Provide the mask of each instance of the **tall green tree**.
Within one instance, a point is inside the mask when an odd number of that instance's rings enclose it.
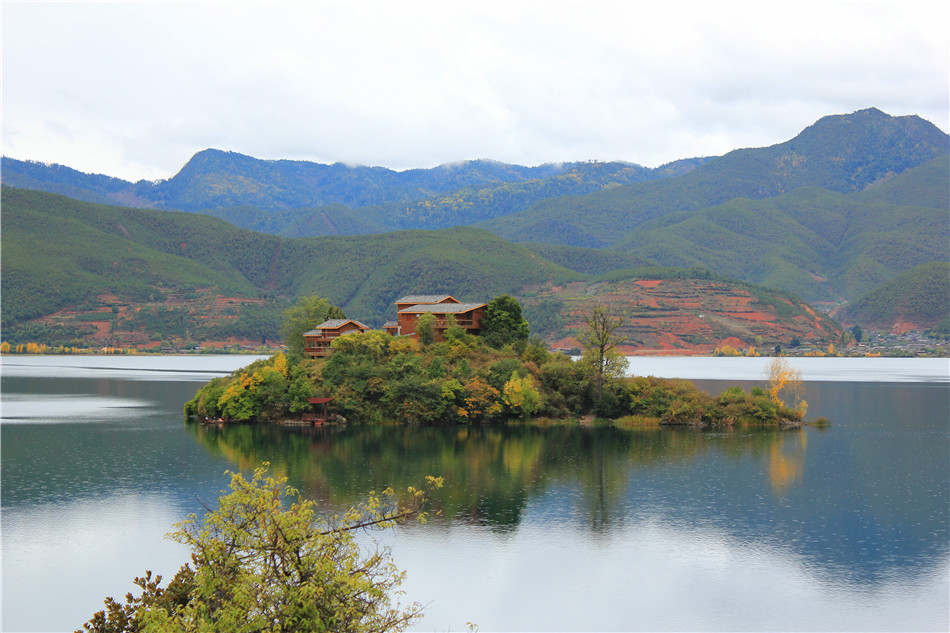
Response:
[[[416,331],[419,337],[419,341],[424,345],[429,345],[433,343],[435,339],[435,332],[437,319],[433,313],[429,312],[425,312],[419,316],[416,326]]]
[[[510,344],[520,351],[525,347],[530,333],[528,323],[523,315],[521,306],[517,299],[506,294],[494,298],[488,303],[485,314],[481,321],[480,335],[487,344],[497,349]]]
[[[304,333],[312,329],[323,322],[330,319],[342,319],[347,317],[342,309],[330,303],[327,299],[315,295],[311,295],[298,300],[297,304],[284,312],[284,320],[281,329],[283,340],[289,351],[302,354],[304,350]]]
[[[623,377],[627,364],[626,359],[616,348],[625,341],[619,331],[623,323],[622,317],[616,314],[606,305],[598,304],[589,308],[584,315],[584,327],[578,336],[583,348],[581,361],[590,371],[597,401],[603,397],[605,383],[610,380]]]
[[[153,578],[150,572],[135,582],[143,591],[140,596],[127,595],[125,605],[109,597],[106,610],[98,612],[82,629],[94,633],[129,633],[139,631],[233,633],[345,631],[350,632],[402,631],[422,613],[419,604],[404,606],[393,602],[393,594],[405,576],[394,567],[385,549],[365,553],[352,534],[356,529],[391,526],[410,517],[420,517],[426,491],[410,488],[400,503],[391,489],[338,517],[328,520],[318,519],[313,502],[301,499],[299,492],[287,486],[286,478],[271,478],[261,466],[249,482],[240,474],[232,474],[229,494],[220,497],[218,509],[209,511],[200,523],[194,515],[178,525],[170,537],[192,549],[192,562],[183,566],[168,587],[161,588],[161,577]],[[428,488],[441,487],[441,479],[427,478]]]
[[[853,336],[855,341],[859,343],[862,342],[863,336],[863,330],[860,325],[855,324],[850,330]]]

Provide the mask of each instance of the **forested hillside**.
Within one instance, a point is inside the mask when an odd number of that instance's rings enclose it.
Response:
[[[546,200],[524,211],[480,224],[484,228],[508,239],[601,248],[610,247],[620,248],[634,230],[646,222],[675,212],[694,212],[738,198],[763,199],[778,196],[802,187],[819,187],[837,193],[857,192],[937,157],[948,155],[948,136],[933,125],[915,116],[892,117],[874,108],[852,114],[825,117],[789,141],[766,148],[737,150],[707,162],[679,177],[618,187],[575,198],[561,198]]]
[[[838,317],[848,324],[860,324],[865,327],[901,331],[932,329],[945,335],[950,333],[950,262],[937,262],[918,266],[897,276],[846,306],[838,313]]]
[[[320,294],[372,326],[394,316],[392,302],[400,294],[449,292],[461,299],[480,299],[510,292],[527,284],[578,279],[580,275],[535,256],[531,251],[477,229],[457,228],[434,232],[414,231],[359,237],[288,239],[246,231],[203,215],[125,208],[87,203],[41,192],[4,188],[2,223],[2,279],[4,336],[26,323],[63,310],[119,314],[132,305],[160,309],[171,296],[203,296],[220,306],[222,297],[261,300],[278,312],[301,295]],[[242,302],[232,303],[231,308],[238,311]],[[276,328],[265,333],[273,339]],[[84,317],[92,323],[94,315]]]
[[[616,283],[663,278],[711,280],[709,272],[643,269],[598,276],[558,265],[519,244],[508,242],[480,229],[459,227],[437,231],[407,231],[378,235],[289,239],[241,230],[214,218],[188,213],[125,208],[87,203],[43,192],[3,188],[2,279],[4,341],[39,340],[61,344],[84,341],[121,346],[173,346],[212,340],[274,341],[283,311],[299,297],[317,293],[343,308],[348,315],[375,326],[394,316],[393,301],[401,295],[448,293],[462,300],[482,301],[507,293],[523,298],[534,332],[553,342],[564,336],[581,297],[593,298]],[[818,333],[814,327],[779,323],[800,312],[776,316],[774,341],[786,343],[793,336],[820,342],[836,335],[832,327]],[[680,346],[685,351],[712,351],[724,339],[741,339],[749,346],[755,338],[749,325],[737,328],[721,327],[703,333],[702,347]],[[750,296],[743,286],[715,276],[716,291],[707,297],[721,305],[723,293]],[[689,314],[704,312],[704,292],[689,292]],[[686,314],[671,294],[664,300],[665,310]],[[669,319],[661,318],[639,328],[666,329]],[[592,288],[565,298],[563,288],[578,289],[577,284]],[[610,267],[603,260],[589,268]],[[717,313],[716,305],[708,304],[708,313]]]
[[[739,199],[691,213],[679,212],[645,223],[614,248],[631,256],[666,266],[701,266],[744,281],[789,290],[812,302],[842,302],[854,298],[916,265],[950,259],[950,214],[947,207],[899,205],[884,201],[890,197],[886,189],[877,197],[871,189],[860,194],[840,194],[817,188],[801,188],[784,195],[762,200]],[[891,190],[907,189],[924,193],[903,198],[925,202],[931,191],[941,188],[946,202],[948,173],[946,156],[904,173],[888,183]]]
[[[817,188],[802,188],[784,195],[762,200],[740,199],[694,212],[678,212],[643,224],[614,250],[533,243],[526,244],[537,254],[567,267],[594,275],[612,270],[648,265],[703,268],[752,283],[787,290],[813,302],[839,303],[857,297],[908,269],[924,263],[950,260],[950,167],[945,155],[856,194],[840,194]]]

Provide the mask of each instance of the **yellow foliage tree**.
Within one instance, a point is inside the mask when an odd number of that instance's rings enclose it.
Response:
[[[741,352],[735,348],[729,345],[724,345],[721,347],[717,347],[714,352],[714,356],[742,356]]]
[[[273,360],[273,368],[282,375],[286,377],[288,374],[288,367],[287,360],[286,356],[282,353],[278,353]]]
[[[800,415],[804,416],[807,409],[807,402],[801,398],[803,386],[800,370],[794,368],[788,360],[782,357],[775,357],[766,369],[766,376],[769,386],[767,391],[770,399],[777,404],[785,404],[781,394],[785,394],[794,402],[789,405],[797,409]]]
[[[503,402],[511,409],[518,412],[524,417],[528,417],[541,406],[541,395],[535,387],[530,376],[520,377],[517,371],[513,371],[510,378],[503,387]]]
[[[484,418],[489,418],[501,412],[502,408],[499,391],[476,377],[466,385],[463,400],[464,406],[458,407],[458,414],[463,417],[476,420]]]

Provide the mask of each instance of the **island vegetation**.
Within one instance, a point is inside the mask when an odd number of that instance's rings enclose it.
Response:
[[[505,294],[489,302],[483,336],[468,334],[459,325],[449,327],[440,342],[423,332],[417,337],[395,336],[376,330],[336,337],[329,358],[310,358],[301,353],[302,343],[288,340],[288,350],[206,383],[185,406],[185,415],[192,420],[206,419],[268,423],[295,422],[312,409],[311,398],[331,398],[334,414],[350,422],[459,425],[533,420],[588,421],[598,418],[645,425],[690,425],[700,427],[725,427],[737,425],[797,425],[803,422],[805,410],[797,400],[785,403],[782,397],[791,392],[795,377],[790,370],[771,382],[771,389],[733,387],[716,397],[697,389],[689,381],[625,375],[626,361],[617,349],[620,320],[603,305],[590,307],[582,353],[578,359],[548,350],[540,340],[532,338],[518,302]],[[287,313],[289,321],[283,330],[297,337],[305,330],[295,319],[308,319],[312,328],[325,314],[341,314],[325,300],[309,298]],[[317,303],[325,310],[302,310],[301,305]]]

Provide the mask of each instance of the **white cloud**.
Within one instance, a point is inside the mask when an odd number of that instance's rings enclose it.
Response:
[[[185,3],[3,3],[3,153],[132,179],[170,177],[195,152],[212,146],[257,156],[384,165],[399,169],[471,158],[489,158],[525,164],[587,159],[626,160],[652,166],[682,157],[723,153],[737,147],[762,146],[784,141],[822,116],[876,106],[893,115],[919,114],[946,130],[950,111],[948,10],[942,3],[912,2],[735,3],[551,2],[512,1],[468,5],[441,2]]]

